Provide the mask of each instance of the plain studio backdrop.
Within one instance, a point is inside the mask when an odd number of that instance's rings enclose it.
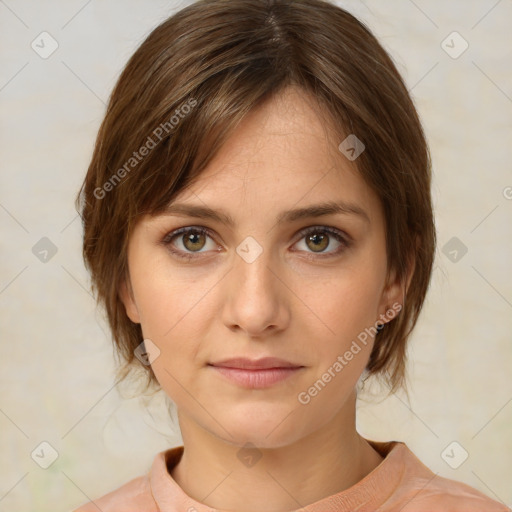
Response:
[[[156,452],[181,443],[175,423],[166,418],[165,402],[160,394],[147,404],[138,399],[123,399],[114,385],[114,361],[107,327],[90,293],[89,280],[81,259],[81,223],[74,207],[74,198],[84,177],[109,94],[125,62],[152,29],[188,2],[127,0],[70,0],[66,1],[0,0],[0,135],[1,174],[0,193],[0,299],[2,335],[0,414],[0,510],[68,511],[90,498],[96,498],[147,471]],[[511,507],[512,441],[512,280],[510,270],[512,258],[512,82],[512,3],[508,0],[451,1],[439,0],[355,0],[338,3],[366,23],[393,57],[405,79],[423,122],[432,152],[434,176],[433,192],[439,241],[431,287],[422,316],[410,343],[410,402],[401,394],[384,400],[368,399],[359,402],[358,427],[361,434],[373,440],[404,440],[425,464],[441,476],[463,481]]]

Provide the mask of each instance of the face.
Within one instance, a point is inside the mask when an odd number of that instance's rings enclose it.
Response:
[[[242,445],[249,442],[261,447],[278,447],[298,440],[320,429],[344,410],[368,361],[374,339],[371,329],[394,303],[400,302],[400,285],[386,281],[385,221],[377,195],[365,184],[352,163],[336,148],[340,141],[326,136],[325,119],[300,90],[289,88],[271,101],[248,115],[193,185],[176,197],[166,213],[142,218],[131,236],[128,253],[130,281],[120,291],[130,320],[141,324],[144,338],[152,341],[148,345],[153,370],[163,389],[177,405],[179,415],[229,443]],[[327,204],[340,206],[339,210],[314,207]],[[361,332],[367,332],[365,343],[361,342]]]

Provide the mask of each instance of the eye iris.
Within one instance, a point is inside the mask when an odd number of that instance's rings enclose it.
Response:
[[[193,251],[196,250],[201,249],[204,245],[204,241],[205,235],[201,233],[191,232],[193,233],[188,233],[184,235],[182,239],[185,247],[189,250]],[[203,239],[203,243],[202,243],[199,248],[197,245],[197,241],[198,237]],[[187,244],[191,243],[193,247],[191,247]]]
[[[308,246],[314,250],[321,249],[316,252],[320,252],[325,249],[328,245],[328,236],[324,234],[320,235],[316,233],[307,236],[307,240]],[[309,242],[313,242],[314,243],[313,247],[309,246]],[[319,242],[324,245],[320,245],[316,242]]]

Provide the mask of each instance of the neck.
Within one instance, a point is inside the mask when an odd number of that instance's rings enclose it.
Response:
[[[220,439],[198,425],[190,418],[180,413],[179,420],[185,448],[181,460],[171,472],[171,476],[188,496],[210,507],[222,510],[237,510],[247,512],[272,512],[296,510],[353,486],[379,465],[383,458],[357,433],[355,426],[355,396],[353,402],[345,405],[335,417],[324,426],[295,443],[275,448],[256,449],[247,452],[248,457],[246,465],[239,458],[241,447]],[[255,464],[249,457],[254,454],[261,455]]]

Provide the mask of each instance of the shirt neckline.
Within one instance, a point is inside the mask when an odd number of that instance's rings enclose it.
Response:
[[[397,441],[381,442],[366,440],[383,458],[380,464],[361,480],[352,486],[338,493],[326,497],[291,512],[340,512],[367,511],[375,510],[386,501],[396,489],[401,481],[404,468],[403,462],[407,449],[405,444]],[[152,495],[160,512],[230,512],[223,510],[212,508],[188,496],[172,477],[170,473],[182,457],[185,447],[181,445],[159,453],[154,458],[149,477]]]

